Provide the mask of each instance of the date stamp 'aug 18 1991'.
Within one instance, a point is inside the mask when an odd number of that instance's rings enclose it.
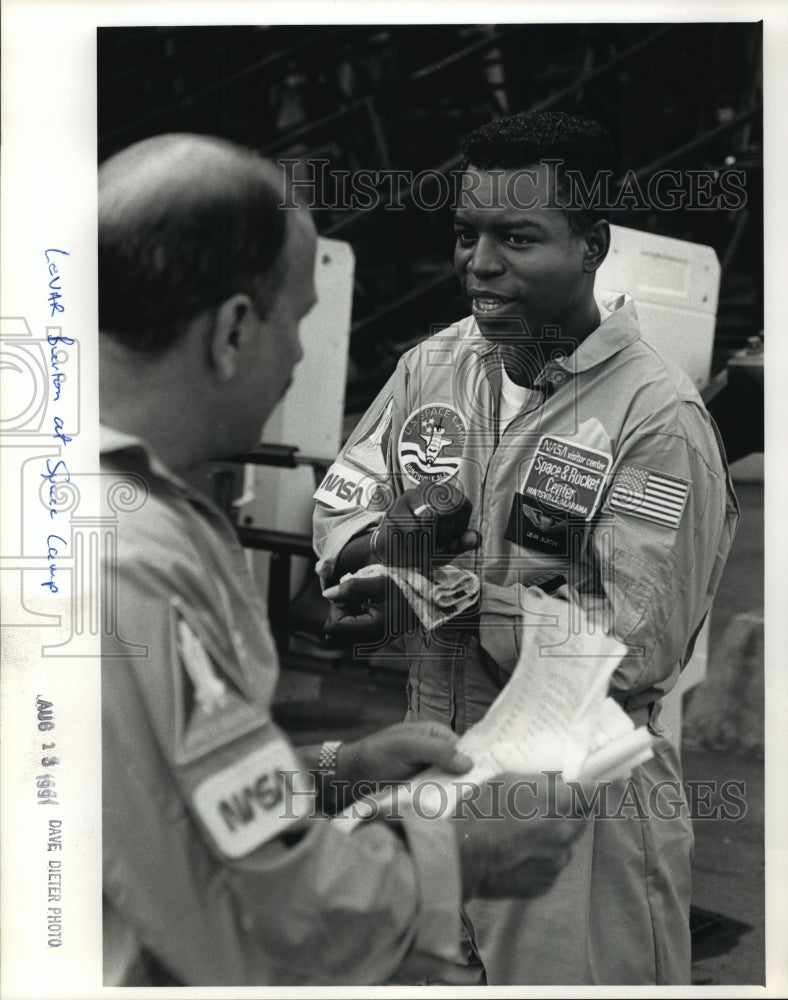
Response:
[[[63,914],[62,903],[63,857],[48,857],[47,872],[47,943],[49,947],[59,947],[63,944],[62,928]],[[36,701],[37,726],[39,731],[47,734],[48,740],[41,744],[41,768],[48,769],[56,767],[61,761],[53,753],[57,745],[52,735],[55,729],[54,707],[52,702],[38,695]],[[37,800],[40,806],[59,807],[60,803],[52,770],[48,770],[36,775]],[[47,854],[63,852],[62,819],[49,815],[47,830]]]

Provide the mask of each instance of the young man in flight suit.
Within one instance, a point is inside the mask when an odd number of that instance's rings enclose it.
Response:
[[[284,211],[281,173],[252,153],[207,137],[173,135],[144,140],[106,161],[99,173],[100,384],[102,428],[102,475],[108,507],[117,522],[117,551],[105,550],[105,614],[114,621],[102,648],[103,805],[106,980],[111,984],[143,985],[133,965],[142,948],[176,982],[187,986],[383,982],[405,964],[434,967],[452,959],[455,946],[450,933],[462,896],[543,891],[566,860],[578,822],[488,822],[471,817],[432,823],[412,812],[355,826],[318,816],[304,767],[322,765],[346,781],[406,779],[431,762],[462,774],[471,762],[454,751],[455,736],[443,725],[399,725],[356,742],[310,750],[301,761],[269,718],[278,667],[265,613],[228,519],[182,478],[202,463],[256,446],[263,423],[286,390],[301,353],[298,324],[314,303],[315,230],[306,210]]]
[[[436,631],[427,642],[412,632],[404,638],[410,658],[408,718],[441,720],[460,733],[483,716],[518,662],[521,637],[529,622],[529,595],[540,589],[580,604],[595,627],[611,630],[629,649],[612,678],[611,692],[638,726],[647,725],[654,736],[654,758],[608,788],[606,814],[588,825],[569,865],[548,894],[527,908],[514,901],[473,901],[466,906],[465,926],[490,984],[688,984],[690,966],[689,905],[692,838],[677,753],[659,717],[660,698],[674,686],[712,601],[733,535],[737,511],[716,430],[689,378],[641,339],[634,303],[623,295],[595,298],[595,274],[608,252],[610,235],[602,206],[582,202],[611,165],[609,136],[598,124],[559,113],[532,113],[496,120],[464,140],[465,171],[455,219],[455,265],[473,314],[408,351],[348,442],[331,473],[363,484],[350,502],[338,499],[327,478],[316,493],[315,536],[319,572],[327,585],[368,562],[407,561],[409,552],[427,551],[470,568],[481,578],[477,615]],[[346,637],[386,612],[379,595],[360,580],[341,585],[326,628]]]

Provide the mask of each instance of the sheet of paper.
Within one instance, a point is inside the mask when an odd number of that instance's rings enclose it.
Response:
[[[627,649],[614,637],[593,628],[580,609],[564,600],[540,593],[533,595],[540,614],[530,615],[523,626],[520,659],[511,677],[481,721],[463,734],[457,746],[474,760],[473,768],[459,779],[434,768],[421,773],[420,807],[428,811],[454,805],[459,797],[470,794],[472,787],[507,771],[524,775],[561,770],[566,780],[598,781],[625,774],[650,755],[650,736],[645,729],[637,730],[620,706],[606,695],[610,678]],[[383,793],[369,812],[392,800],[392,794]],[[346,811],[357,817],[364,810],[357,802]],[[398,803],[403,804],[408,798],[399,794]]]

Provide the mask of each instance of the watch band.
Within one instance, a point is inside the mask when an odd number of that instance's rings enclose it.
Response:
[[[326,740],[322,743],[318,755],[318,767],[320,787],[320,799],[325,815],[334,816],[340,807],[340,799],[339,790],[336,783],[337,771],[337,755],[343,741]]]
[[[318,756],[318,766],[321,771],[327,771],[325,778],[335,777],[337,766],[337,753],[343,741],[337,741],[327,740],[322,743]]]
[[[373,560],[380,564],[384,564],[384,560],[379,557],[377,550],[377,543],[380,532],[380,524],[373,529],[370,538],[370,553]]]

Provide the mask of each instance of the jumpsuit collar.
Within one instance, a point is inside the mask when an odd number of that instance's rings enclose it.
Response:
[[[158,459],[144,439],[135,436],[118,430],[105,424],[100,424],[100,451],[101,455],[123,452],[134,454],[137,459],[142,459],[151,473],[176,487],[179,491],[190,495],[195,492],[188,484]]]
[[[596,329],[567,357],[550,360],[535,379],[534,386],[554,390],[567,381],[567,374],[574,375],[591,369],[607,360],[640,338],[634,301],[630,296],[622,293],[601,293],[595,298],[611,312]],[[474,319],[469,332],[469,346],[484,362],[488,376],[495,381],[493,373],[498,365],[500,354],[499,348],[485,339]]]

